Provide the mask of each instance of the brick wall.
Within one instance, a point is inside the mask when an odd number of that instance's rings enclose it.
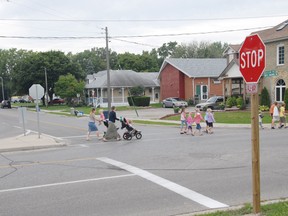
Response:
[[[161,73],[160,84],[161,88],[160,89],[160,100],[162,100],[168,97],[179,97],[180,93],[179,83],[180,77],[180,72],[169,64],[167,64],[167,66],[163,69]]]
[[[270,96],[271,102],[275,101],[275,88],[276,84],[279,79],[283,79],[284,80],[286,84],[286,89],[288,86],[288,42],[287,40],[285,41],[279,41],[270,43],[266,43],[266,64],[265,71],[275,70],[278,74],[278,76],[268,77],[263,78],[263,86],[265,86],[268,90]],[[280,45],[284,45],[284,65],[277,65],[277,46]]]

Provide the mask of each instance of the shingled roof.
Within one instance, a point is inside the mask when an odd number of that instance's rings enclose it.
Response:
[[[218,77],[221,73],[226,67],[227,65],[227,60],[224,58],[202,58],[186,58],[188,59],[180,58],[167,58],[163,63],[160,70],[159,75],[160,76],[161,71],[164,69],[167,64],[169,64],[176,68],[183,73],[189,77]]]
[[[272,28],[264,30],[251,33],[252,34],[258,34],[265,44],[266,43],[277,41],[286,40],[288,39],[288,20],[287,20]]]
[[[130,70],[110,70],[110,85],[112,88],[115,87],[133,87],[138,86],[151,87],[155,87],[159,86],[159,83],[157,79],[158,73],[159,72],[137,72]],[[86,78],[93,82],[86,84],[85,88],[107,88],[107,71],[105,70],[106,71],[101,71],[92,75],[88,75]]]

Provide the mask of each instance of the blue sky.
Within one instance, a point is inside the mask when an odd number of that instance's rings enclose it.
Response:
[[[258,1],[244,0],[240,1],[228,0],[203,0],[199,1],[191,0],[179,0],[175,1],[169,0],[108,0],[104,1],[94,0],[84,0],[80,1],[68,0],[0,0],[0,49],[18,48],[37,51],[58,50],[76,53],[94,47],[105,47],[105,32],[103,28],[107,27],[110,39],[109,48],[118,53],[128,52],[135,53],[140,53],[144,50],[148,51],[170,41],[175,41],[179,43],[190,43],[194,41],[220,41],[235,44],[241,43],[250,33],[270,26],[274,26],[288,19],[288,0],[266,0]],[[74,37],[71,39],[47,38],[46,37]],[[83,39],[75,39],[75,37],[94,37]],[[37,39],[32,37],[44,37],[47,39]],[[29,38],[17,38],[11,39],[12,36]]]

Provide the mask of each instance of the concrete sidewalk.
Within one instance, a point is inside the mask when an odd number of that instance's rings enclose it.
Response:
[[[14,137],[5,138],[0,140],[0,152],[7,152],[16,151],[29,150],[42,149],[46,148],[57,147],[66,146],[66,144],[64,140],[44,134],[40,134],[40,139],[38,133],[37,133],[29,131],[25,134],[27,135],[22,134]]]

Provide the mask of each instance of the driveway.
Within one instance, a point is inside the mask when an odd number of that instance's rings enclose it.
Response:
[[[136,118],[143,119],[149,119],[156,120],[167,115],[175,113],[173,112],[175,111],[171,108],[155,108],[139,109],[135,111],[135,110],[117,111],[117,107],[116,110],[116,112],[118,117],[120,116],[132,119],[138,119]],[[194,107],[190,107],[186,108],[186,111],[190,111],[194,110]]]

